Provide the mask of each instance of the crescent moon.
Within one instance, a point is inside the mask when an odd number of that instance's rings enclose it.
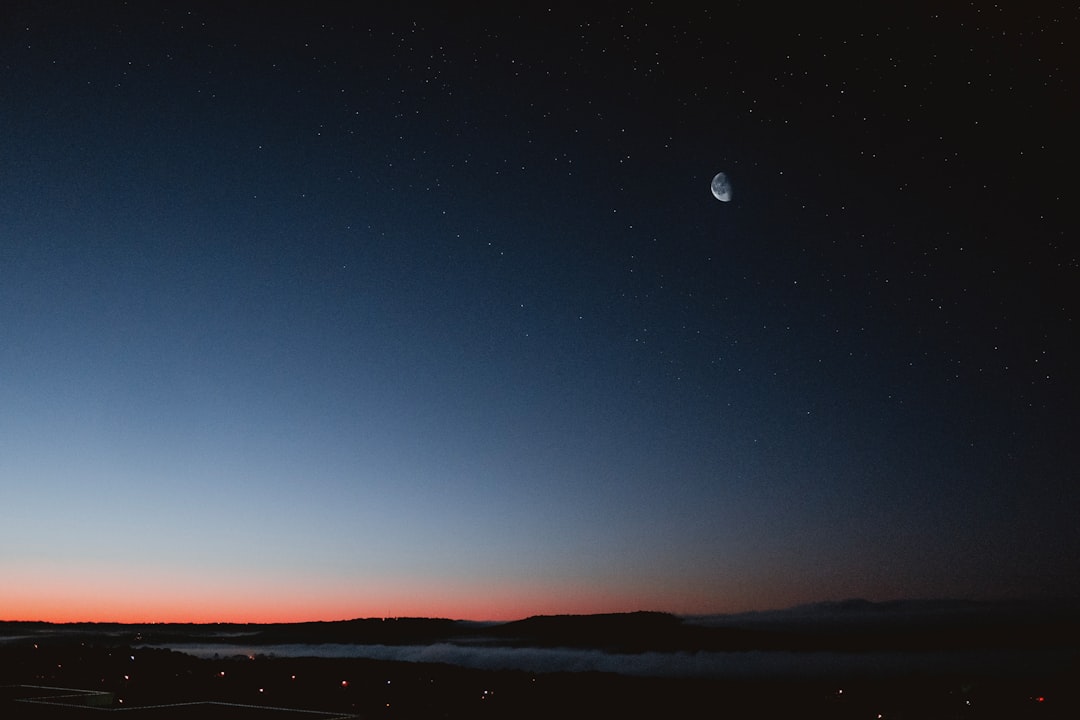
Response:
[[[732,187],[730,182],[724,172],[719,172],[712,178],[711,185],[711,192],[716,199],[723,202],[730,202],[732,198]]]

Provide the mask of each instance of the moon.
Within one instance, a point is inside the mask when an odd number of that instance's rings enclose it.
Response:
[[[732,198],[732,187],[730,182],[724,172],[719,172],[712,178],[711,185],[711,192],[716,199],[723,202],[730,202]]]

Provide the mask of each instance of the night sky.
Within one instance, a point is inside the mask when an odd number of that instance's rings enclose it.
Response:
[[[1073,3],[919,4],[839,12],[813,4],[800,15],[759,3],[496,5],[356,3],[352,10],[321,3],[12,2],[0,8],[0,620],[283,621],[414,615],[483,619],[647,609],[686,613],[735,612],[846,598],[1010,598],[1080,595],[1077,159],[1080,13]],[[723,170],[733,185],[730,203],[713,198],[709,180]]]

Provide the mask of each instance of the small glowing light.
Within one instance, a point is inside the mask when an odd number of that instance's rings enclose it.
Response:
[[[1041,696],[1039,696],[1035,698],[1036,702],[1041,703],[1045,702],[1045,697]]]
[[[347,680],[343,680],[340,685],[344,688],[348,687],[348,682]]]
[[[128,675],[124,675],[124,680],[130,680],[130,676]]]
[[[259,688],[259,693],[264,693],[264,688]]]

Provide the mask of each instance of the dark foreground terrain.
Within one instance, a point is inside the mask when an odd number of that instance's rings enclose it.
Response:
[[[352,659],[241,657],[200,659],[170,650],[64,642],[15,643],[0,646],[0,667],[5,687],[0,688],[0,717],[12,720],[102,718],[123,707],[122,717],[138,720],[166,718],[335,718],[594,718],[745,717],[768,718],[819,717],[846,718],[1080,718],[1076,674],[1026,678],[913,676],[845,682],[841,679],[795,680],[700,678],[646,678],[594,672],[533,674],[517,671],[472,670],[445,665]],[[24,701],[38,697],[56,705]],[[297,713],[297,709],[331,714]]]
[[[42,623],[0,623],[0,720],[119,718],[150,720],[197,718],[237,720],[332,720],[338,718],[714,718],[969,719],[1080,718],[1080,665],[1073,612],[1008,621],[982,612],[947,615],[891,608],[886,622],[878,605],[844,605],[813,609],[813,619],[767,616],[715,618],[693,624],[662,614],[543,618],[500,625],[459,623],[441,620],[359,621],[282,626],[114,625],[50,625]],[[803,658],[800,673],[636,674],[567,669],[541,672],[379,659],[275,656],[274,650],[295,642],[316,648],[331,642],[418,648],[439,642],[471,653],[571,646],[626,659],[642,653],[673,662],[715,654],[738,660],[751,654],[788,653]],[[1025,658],[1052,657],[1053,663],[1021,665],[921,665],[918,659],[962,648],[968,657],[1015,651]],[[881,649],[910,659],[886,672],[864,670]],[[179,652],[188,643],[218,641],[229,650],[211,658]],[[807,666],[840,653],[844,664],[807,673]]]
[[[10,643],[0,647],[5,685],[0,691],[0,717],[13,720],[106,718],[123,708],[120,717],[135,720],[186,718],[329,720],[336,717],[387,718],[663,718],[685,717],[824,718],[1080,718],[1075,676],[1013,679],[968,677],[910,677],[855,681],[809,680],[646,678],[599,673],[534,674],[515,671],[472,670],[444,665],[347,659],[239,657],[202,660],[172,651],[92,644],[55,643]]]

